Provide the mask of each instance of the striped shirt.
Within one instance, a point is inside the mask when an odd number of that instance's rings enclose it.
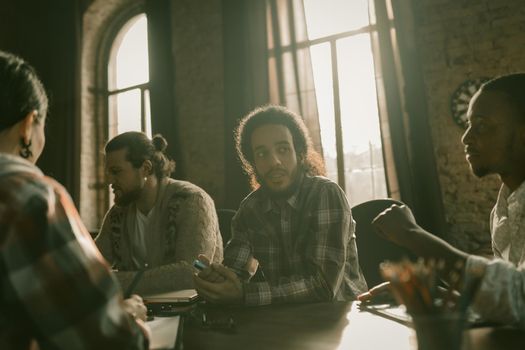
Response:
[[[232,222],[232,238],[225,251],[225,265],[240,273],[252,257],[259,261],[259,270],[264,271],[264,277],[244,282],[244,296],[246,305],[262,305],[276,303],[340,300],[349,300],[367,289],[366,283],[360,271],[354,233],[354,223],[346,196],[339,186],[327,178],[302,176],[296,191],[286,200],[274,200],[262,189],[256,190],[244,199]]]
[[[0,349],[29,349],[36,341],[41,349],[143,349],[148,347],[148,341],[134,319],[122,309],[122,296],[117,284],[83,224],[67,192],[56,182],[46,177],[34,166],[21,158],[0,154]]]

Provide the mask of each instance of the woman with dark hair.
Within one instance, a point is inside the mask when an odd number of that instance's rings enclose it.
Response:
[[[132,314],[145,318],[145,308],[140,299],[133,298],[125,301],[106,264],[81,221],[72,201],[64,188],[52,179],[45,176],[34,164],[42,152],[45,141],[44,128],[48,101],[43,85],[30,65],[14,55],[0,51],[0,296],[0,349],[94,349],[148,349],[147,332],[141,319],[134,318]]]

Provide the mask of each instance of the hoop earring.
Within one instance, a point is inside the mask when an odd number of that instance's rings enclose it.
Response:
[[[21,157],[27,159],[33,155],[32,152],[30,148],[32,144],[32,142],[33,141],[29,140],[29,143],[26,143],[23,138],[20,138],[20,141],[21,149],[19,153]]]

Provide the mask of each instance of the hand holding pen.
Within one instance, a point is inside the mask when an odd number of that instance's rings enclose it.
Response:
[[[136,272],[132,281],[129,285],[124,294],[124,298],[123,305],[124,309],[129,313],[135,318],[140,319],[146,322],[147,316],[147,309],[141,297],[136,294],[132,294],[143,275],[147,267],[147,263],[145,266]]]

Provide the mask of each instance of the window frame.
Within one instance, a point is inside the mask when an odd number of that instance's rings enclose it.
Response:
[[[83,23],[83,28],[81,88],[82,100],[81,125],[82,129],[81,148],[81,173],[80,214],[89,231],[94,235],[99,229],[103,219],[109,208],[110,196],[105,178],[103,151],[105,144],[110,136],[109,125],[109,78],[108,65],[115,40],[123,27],[135,16],[146,13],[145,0],[116,0],[109,2],[105,0],[95,0],[84,14]]]
[[[328,43],[330,46],[332,77],[332,84],[334,115],[335,137],[337,157],[337,180],[339,186],[346,192],[346,183],[344,157],[343,136],[339,87],[339,80],[337,46],[337,41],[346,38],[362,34],[368,34],[372,36],[374,32],[377,32],[377,24],[370,24],[360,28],[326,36],[310,40],[304,40],[287,45],[279,47],[279,55],[301,49],[309,49],[313,46]],[[268,51],[269,58],[277,58],[277,53],[275,48],[269,48]]]
[[[129,25],[130,22],[140,15],[147,16],[144,10],[133,15],[131,13],[124,22],[113,35],[113,39],[109,44],[108,54],[106,58],[106,80],[105,88],[102,93],[103,93],[105,97],[106,109],[107,113],[106,117],[108,128],[106,139],[116,136],[118,133],[118,129],[111,130],[111,125],[117,125],[117,122],[110,120],[115,116],[118,118],[116,111],[111,111],[110,98],[115,95],[133,90],[140,89],[140,99],[141,113],[140,117],[141,121],[141,132],[147,132],[147,113],[146,109],[150,103],[146,103],[146,94],[149,94],[151,90],[151,80],[148,78],[148,82],[139,84],[131,85],[124,88],[120,88],[110,89],[109,85],[111,81],[110,72],[116,72],[116,61],[111,60],[113,52],[121,43],[126,34],[119,36],[124,29],[130,30],[134,24]]]

